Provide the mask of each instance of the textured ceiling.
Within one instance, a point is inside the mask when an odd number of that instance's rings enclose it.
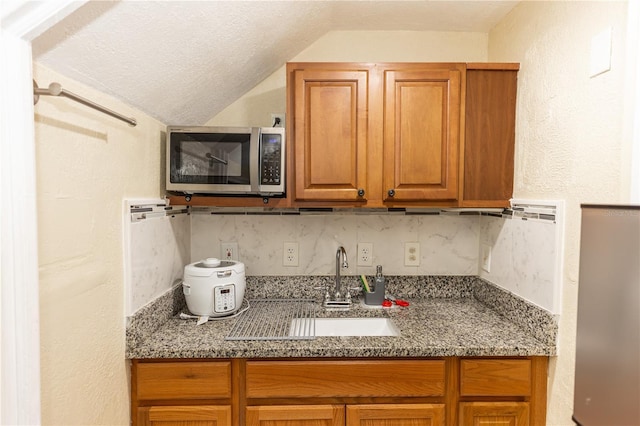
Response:
[[[291,1],[90,1],[32,42],[34,60],[66,76],[118,98],[167,124],[203,124],[298,54],[327,32],[335,30],[391,30],[488,32],[518,1],[344,1]],[[39,82],[42,87],[50,82]]]

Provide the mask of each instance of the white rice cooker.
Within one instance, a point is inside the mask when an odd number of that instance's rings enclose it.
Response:
[[[218,317],[231,315],[241,307],[245,291],[245,267],[243,263],[236,261],[222,261],[216,258],[209,258],[185,266],[182,286],[188,308],[191,313],[199,316]]]

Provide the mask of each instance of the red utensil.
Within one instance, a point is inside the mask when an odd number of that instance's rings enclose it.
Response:
[[[389,296],[391,295],[387,296],[387,299],[390,300],[397,305],[400,306],[404,307],[409,306],[409,302],[405,301],[406,300],[397,299],[393,296]]]

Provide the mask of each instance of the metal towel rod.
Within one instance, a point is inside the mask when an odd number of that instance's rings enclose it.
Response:
[[[40,95],[49,96],[63,96],[90,107],[102,112],[113,117],[128,123],[130,126],[136,126],[137,122],[134,118],[130,118],[117,113],[107,108],[97,104],[73,93],[63,89],[60,84],[55,82],[51,83],[47,89],[39,88],[35,80],[33,80],[34,90],[33,89],[34,97],[34,106],[38,101]]]

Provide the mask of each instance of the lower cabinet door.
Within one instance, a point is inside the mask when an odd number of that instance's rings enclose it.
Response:
[[[344,405],[293,405],[291,406],[252,406],[246,408],[246,426],[345,426],[345,412]]]
[[[373,404],[369,405],[351,405],[347,406],[347,426],[444,426],[445,422],[445,409],[444,404]]]
[[[138,426],[232,426],[231,406],[153,406],[151,407],[142,407],[138,408]]]
[[[460,426],[529,426],[529,404],[526,402],[471,402],[469,403],[460,403]]]

